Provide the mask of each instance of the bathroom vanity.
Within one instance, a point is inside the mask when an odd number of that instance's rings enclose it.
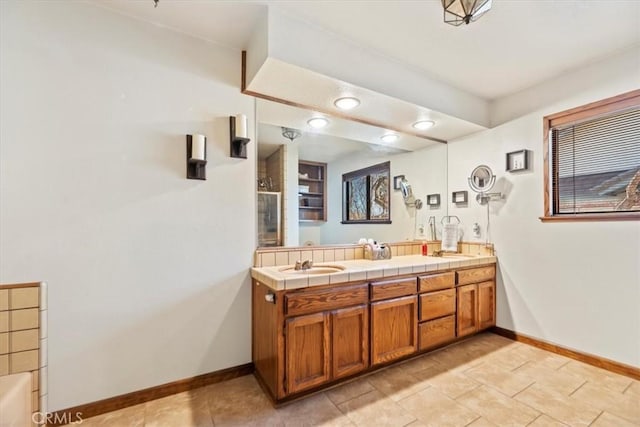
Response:
[[[397,256],[389,260],[373,261],[358,259],[321,263],[324,268],[318,275],[313,271],[297,271],[285,266],[256,267],[252,269],[252,355],[257,377],[276,404],[338,382],[442,346],[495,325],[495,257],[488,255],[456,255],[442,258],[416,255]],[[335,272],[326,274],[327,266],[334,268]]]

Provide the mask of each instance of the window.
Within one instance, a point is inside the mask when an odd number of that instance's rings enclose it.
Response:
[[[545,136],[545,215],[541,220],[607,220],[640,219],[640,89],[628,93],[549,116],[544,118]]]
[[[342,175],[343,189],[343,224],[356,223],[378,223],[387,224],[391,223],[390,216],[390,162],[385,162],[370,167],[347,173]]]

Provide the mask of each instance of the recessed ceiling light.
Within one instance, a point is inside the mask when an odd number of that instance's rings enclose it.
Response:
[[[414,122],[412,126],[416,129],[421,130],[425,130],[430,128],[435,125],[435,122],[430,120],[421,120],[421,121]]]
[[[398,134],[390,133],[388,134],[386,134],[381,137],[381,140],[386,143],[392,143],[398,140],[399,138]]]
[[[330,122],[326,119],[321,117],[317,117],[311,119],[306,123],[313,128],[318,129],[325,127]]]
[[[338,108],[342,110],[350,110],[356,107],[360,104],[360,100],[354,97],[343,97],[335,100],[334,105]]]

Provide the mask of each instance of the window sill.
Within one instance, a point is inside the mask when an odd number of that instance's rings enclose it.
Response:
[[[632,212],[628,213],[597,214],[567,214],[551,216],[543,216],[538,218],[543,222],[585,222],[608,221],[627,221],[640,220],[640,212]]]

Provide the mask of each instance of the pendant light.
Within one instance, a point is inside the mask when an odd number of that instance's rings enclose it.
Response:
[[[464,23],[468,24],[480,18],[485,13],[491,9],[492,4],[492,0],[442,0],[442,5],[444,9],[444,22],[455,26],[459,26]]]

